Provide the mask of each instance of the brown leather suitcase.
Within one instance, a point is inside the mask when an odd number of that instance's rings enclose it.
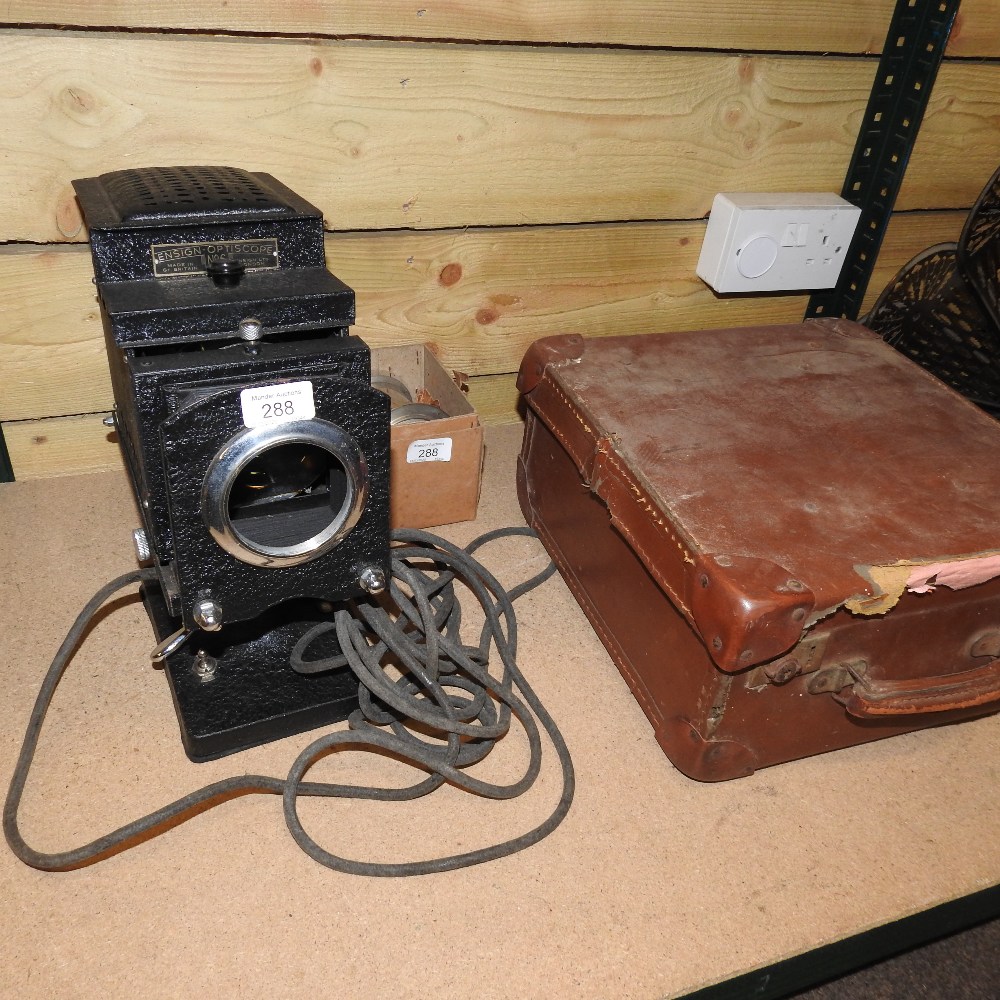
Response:
[[[789,760],[987,712],[1000,704],[1000,425],[856,323],[834,319],[787,326],[594,339],[551,337],[533,344],[522,363],[518,383],[529,408],[518,472],[519,501],[653,725],[658,742],[679,770],[699,780],[724,780]]]

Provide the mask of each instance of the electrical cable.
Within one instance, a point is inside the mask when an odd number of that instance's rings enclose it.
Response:
[[[569,751],[558,727],[516,665],[517,626],[512,602],[556,572],[553,564],[508,592],[471,554],[493,539],[514,535],[537,537],[529,528],[507,528],[483,534],[464,549],[422,530],[394,530],[389,591],[378,599],[353,602],[337,609],[332,620],[309,629],[292,652],[290,666],[304,673],[348,667],[359,679],[359,709],[348,718],[348,729],[331,732],[313,741],[300,753],[285,779],[253,774],[231,777],[208,785],[79,848],[55,853],[39,852],[28,845],[18,829],[17,814],[42,727],[56,687],[98,610],[111,595],[131,584],[157,578],[154,569],[126,573],[100,589],[79,614],[46,673],[31,714],[3,810],[3,830],[12,852],[27,865],[44,870],[67,870],[94,863],[208,808],[247,793],[282,794],[285,820],[293,839],[314,860],[337,871],[383,877],[422,874],[451,870],[508,856],[540,841],[560,824],[572,802],[576,782]],[[527,792],[540,772],[543,729],[559,759],[563,783],[559,801],[547,819],[528,832],[489,847],[435,859],[395,863],[356,861],[327,852],[305,830],[296,811],[299,795],[405,801],[425,795],[447,782],[479,796],[505,800]],[[303,777],[318,759],[335,749],[381,750],[429,773],[427,777],[402,789],[303,781]],[[466,773],[466,768],[483,760],[509,729],[512,715],[527,735],[530,753],[523,776],[507,785],[485,781]],[[478,645],[464,645],[461,638],[462,610],[455,589],[456,582],[474,594],[485,616]],[[322,660],[306,660],[305,654],[318,635],[334,629],[343,655]],[[489,669],[490,648],[494,646],[502,665],[495,675]]]

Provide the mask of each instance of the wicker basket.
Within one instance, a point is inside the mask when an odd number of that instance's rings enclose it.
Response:
[[[987,411],[1000,417],[1000,170],[996,171],[967,218],[959,242],[933,246],[909,261],[886,287],[863,322],[893,346]]]

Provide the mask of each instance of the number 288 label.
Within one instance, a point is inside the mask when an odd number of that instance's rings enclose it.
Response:
[[[451,458],[452,446],[452,440],[449,436],[444,438],[424,439],[414,441],[407,447],[406,460],[408,464],[427,462],[449,462]]]
[[[302,419],[309,419],[315,416],[315,409],[312,383],[308,381],[298,381],[244,389],[240,394],[241,406],[244,424],[249,428]]]

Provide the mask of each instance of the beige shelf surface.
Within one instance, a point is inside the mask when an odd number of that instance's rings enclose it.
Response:
[[[737,781],[707,786],[682,777],[662,755],[644,716],[563,583],[557,577],[519,602],[520,665],[565,733],[577,768],[577,800],[562,827],[540,844],[507,860],[440,875],[397,880],[351,877],[324,870],[301,852],[287,834],[276,796],[239,798],[95,866],[59,875],[37,872],[0,850],[0,938],[5,945],[0,997],[79,997],[404,998],[660,998],[679,995],[1000,882],[1000,717],[993,716],[771,768]],[[132,597],[115,602],[71,664],[50,711],[22,809],[22,830],[39,850],[75,846],[217,778],[244,772],[283,775],[310,738],[307,733],[208,764],[192,765],[183,754],[166,682],[148,663],[151,633],[140,603]],[[105,473],[0,486],[0,663],[0,778],[6,787],[38,682],[74,615],[101,583],[134,566],[130,533],[137,520],[124,478]],[[467,849],[524,832],[549,813],[560,791],[557,763],[548,745],[541,778],[529,795],[510,803],[484,801],[447,788],[413,804],[305,801],[300,808],[307,830],[329,850],[355,857],[396,861]],[[491,527],[522,522],[513,487],[519,427],[490,427],[480,519],[442,531],[462,543]],[[545,564],[540,546],[531,539],[515,539],[487,549],[483,560],[510,586]],[[315,767],[313,778],[405,782],[401,767],[370,756],[338,754]],[[525,741],[513,733],[482,767],[491,776],[514,775],[525,761]]]

